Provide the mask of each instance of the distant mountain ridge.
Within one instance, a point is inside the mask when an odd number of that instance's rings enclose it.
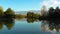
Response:
[[[41,13],[41,11],[39,10],[31,10],[29,11],[15,11],[15,14],[27,14],[27,12],[39,13]]]

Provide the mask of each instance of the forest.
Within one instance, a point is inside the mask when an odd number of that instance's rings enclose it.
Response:
[[[13,10],[10,8],[8,8],[5,12],[1,6],[0,8],[0,19],[20,19],[27,18],[28,21],[32,21],[33,19],[33,21],[38,20],[49,20],[60,19],[60,11],[59,7],[56,7],[55,9],[52,7],[50,7],[48,11],[45,11],[47,12],[41,15],[42,14],[40,14],[29,11],[28,11],[26,15],[24,14],[15,14],[14,10]],[[48,13],[47,14],[47,15],[44,14]]]

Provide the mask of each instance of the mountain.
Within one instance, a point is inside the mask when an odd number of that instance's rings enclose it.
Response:
[[[28,11],[15,11],[15,14],[27,14],[27,12],[31,12],[38,13],[40,14],[42,12],[39,10],[32,10]]]

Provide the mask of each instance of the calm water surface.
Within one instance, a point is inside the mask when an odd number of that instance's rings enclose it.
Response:
[[[22,20],[14,20],[14,21],[12,21],[13,22],[7,25],[7,24],[2,24],[2,25],[0,24],[1,26],[0,27],[2,27],[0,28],[0,34],[59,34],[59,32],[56,32],[54,31],[55,32],[48,30],[48,24],[45,23],[42,23],[42,22],[46,22],[46,21],[36,21],[32,23],[28,23],[26,20],[22,19]],[[11,21],[10,22],[11,22]],[[8,23],[8,22],[7,23]],[[2,26],[3,25],[3,26]]]

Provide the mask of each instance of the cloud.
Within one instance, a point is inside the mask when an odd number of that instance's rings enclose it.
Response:
[[[43,0],[45,1],[41,2],[42,7],[44,5],[47,7],[51,7],[51,6],[55,8],[56,7],[60,5],[60,1],[58,0]]]

